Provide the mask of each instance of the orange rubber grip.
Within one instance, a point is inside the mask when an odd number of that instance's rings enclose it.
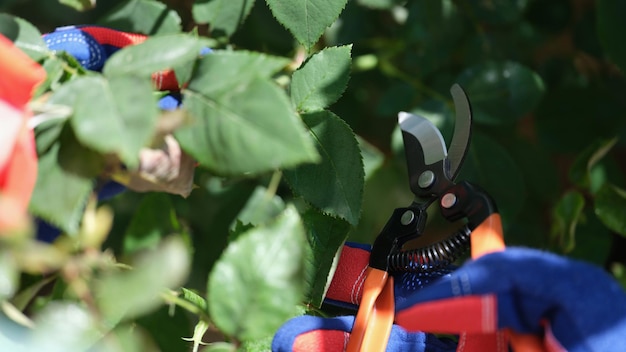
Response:
[[[368,267],[366,273],[366,277],[363,287],[363,294],[346,349],[346,352],[381,351],[385,351],[393,322],[395,313],[394,295],[393,288],[393,279],[389,277],[388,272],[370,267]]]

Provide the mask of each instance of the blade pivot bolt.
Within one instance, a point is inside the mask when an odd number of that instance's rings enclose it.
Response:
[[[415,214],[410,210],[406,210],[401,217],[400,221],[402,225],[406,225],[404,226],[411,224],[415,218]]]
[[[441,199],[441,205],[443,208],[448,209],[452,207],[456,204],[457,200],[457,198],[455,194],[453,193],[446,193]]]
[[[429,187],[434,183],[435,179],[435,175],[431,170],[427,170],[423,172],[422,172],[418,178],[418,184],[420,188],[425,189]]]

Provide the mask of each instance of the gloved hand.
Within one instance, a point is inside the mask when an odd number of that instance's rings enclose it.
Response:
[[[354,316],[347,316],[332,318],[325,318],[309,316],[302,316],[292,319],[282,326],[275,335],[272,346],[272,351],[277,352],[331,352],[344,350],[354,321]],[[347,243],[343,247],[337,267],[325,299],[325,303],[345,308],[356,310],[361,299],[362,289],[369,260],[371,246],[353,243]],[[438,339],[435,335],[418,332],[409,333],[398,326],[393,326],[387,348],[388,352],[413,351],[424,351],[441,352],[456,351],[456,342],[450,339]],[[396,303],[404,301],[407,297],[436,279],[449,274],[453,268],[449,268],[427,273],[399,273],[394,278],[394,294]]]
[[[345,316],[333,318],[324,318],[309,316],[300,316],[289,321],[279,329],[274,338],[272,345],[272,352],[329,352],[344,351],[354,320],[354,316]],[[450,339],[438,339],[435,335],[418,332],[409,333],[395,324],[392,328],[386,352],[452,352],[456,350],[458,344]]]
[[[509,248],[504,251],[488,254],[467,263],[451,274],[416,292],[396,306],[396,323],[410,331],[425,331],[443,333],[489,333],[502,329],[512,330],[511,341],[517,340],[532,350],[583,352],[596,351],[626,351],[626,293],[606,272],[589,264],[533,249]]]

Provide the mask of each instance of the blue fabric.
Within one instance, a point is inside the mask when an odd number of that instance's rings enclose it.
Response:
[[[75,58],[86,69],[97,71],[101,70],[105,62],[112,53],[107,51],[105,47],[99,43],[89,34],[74,26],[58,27],[54,32],[46,34],[42,37],[49,49],[56,51],[65,51]],[[107,46],[111,51],[114,47]]]
[[[335,330],[347,332],[351,331],[354,320],[354,316],[346,316],[331,318],[324,318],[309,316],[301,316],[292,319],[282,326],[277,332],[272,342],[272,352],[291,352],[295,341],[298,336],[311,331],[318,330]],[[410,333],[395,324],[392,329],[386,351],[389,352],[449,352],[456,351],[456,342],[448,339],[438,339],[435,335],[418,332]]]
[[[397,304],[397,311],[401,311],[419,303],[470,295],[496,294],[498,304],[497,320],[500,328],[509,327],[519,332],[539,334],[542,330],[540,324],[541,320],[547,320],[556,339],[570,352],[610,351],[626,351],[626,293],[605,271],[589,264],[569,259],[538,250],[519,248],[509,248],[505,251],[486,255],[478,259],[467,263],[451,274],[446,276],[416,292],[401,303]]]

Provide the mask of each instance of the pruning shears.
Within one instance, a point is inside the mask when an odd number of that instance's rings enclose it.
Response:
[[[487,193],[469,182],[454,182],[467,153],[470,141],[472,117],[469,100],[461,87],[456,83],[450,90],[456,110],[455,128],[449,151],[439,130],[427,118],[404,112],[399,113],[398,120],[402,133],[408,168],[410,188],[417,198],[407,207],[395,209],[387,223],[374,242],[363,288],[363,295],[347,346],[347,352],[368,351],[385,351],[395,316],[394,289],[393,278],[389,273],[396,271],[427,271],[447,266],[470,246],[472,258],[504,249],[501,220],[495,204]],[[444,218],[452,222],[466,218],[466,223],[460,230],[439,243],[414,250],[402,250],[403,245],[409,240],[419,237],[424,233],[427,217],[427,209],[435,202],[439,203],[440,210]]]

